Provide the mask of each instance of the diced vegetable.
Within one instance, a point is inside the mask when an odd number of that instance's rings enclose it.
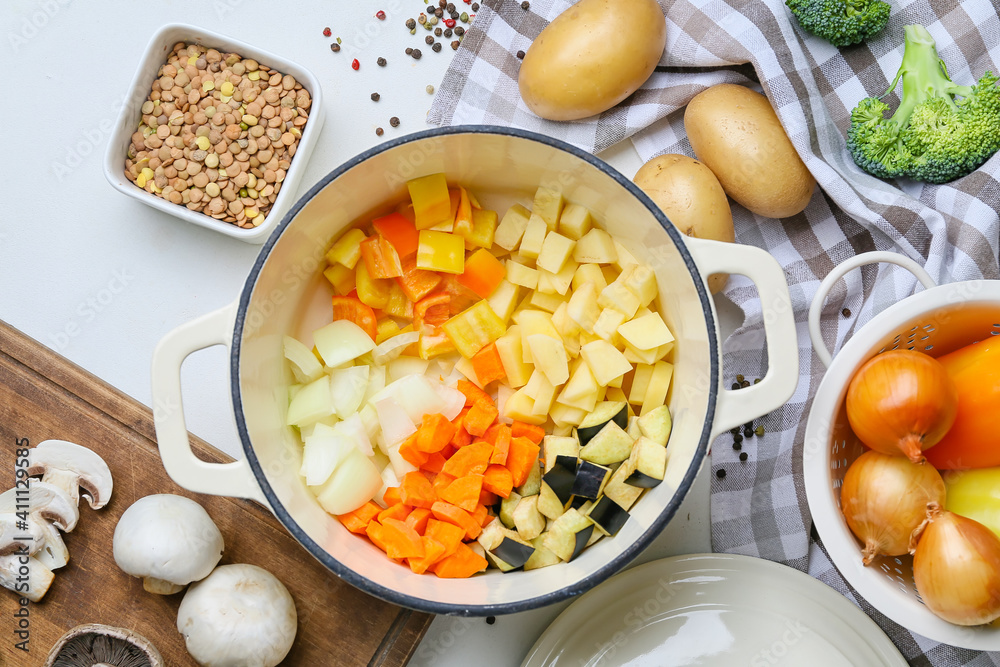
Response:
[[[518,286],[504,279],[498,285],[488,299],[490,306],[501,320],[507,323],[510,319],[518,302],[520,290]]]
[[[400,259],[393,245],[381,235],[376,234],[364,240],[361,244],[361,252],[363,260],[370,276],[376,279],[386,279],[399,277],[402,273]]]
[[[609,264],[617,261],[618,255],[613,239],[607,232],[597,228],[593,228],[577,241],[573,251],[573,259],[579,263]]]
[[[412,256],[417,251],[418,233],[413,221],[398,213],[392,213],[373,220],[372,225],[376,232],[385,239],[393,246],[401,260]]]
[[[511,517],[520,537],[525,540],[532,540],[542,533],[545,527],[545,518],[537,509],[538,497],[536,494],[522,499],[524,503],[518,502],[513,510]]]
[[[578,466],[571,492],[573,496],[596,500],[600,495],[611,474],[610,468],[584,460]]]
[[[464,272],[465,258],[465,248],[464,239],[460,236],[445,232],[422,230],[419,234],[419,240],[416,261],[417,268],[454,274],[460,274]]]
[[[413,207],[415,219],[415,225],[418,230],[423,230],[442,222],[449,221],[454,217],[451,208],[451,198],[449,193],[446,179],[443,173],[429,175],[409,181],[407,185]]]
[[[576,243],[577,242],[553,231],[548,233],[545,237],[536,261],[537,267],[557,275],[563,268],[566,262],[572,255]]]
[[[339,463],[345,459],[355,447],[352,443],[345,438],[335,433],[314,434],[304,439],[303,461],[299,473],[305,477],[307,486],[317,486],[326,482]]]
[[[339,263],[333,263],[322,272],[331,284],[338,295],[343,296],[348,294],[355,289],[356,286],[354,269],[350,269]]]
[[[341,238],[337,240],[326,254],[326,258],[331,264],[338,263],[348,269],[354,269],[361,257],[361,251],[360,244],[367,237],[362,230],[354,228],[347,231]]]
[[[585,331],[593,333],[595,325],[602,311],[598,305],[598,293],[594,284],[589,282],[573,292],[567,307],[567,315]]]
[[[623,509],[628,510],[642,494],[645,489],[625,483],[625,481],[634,471],[635,460],[630,457],[618,467],[606,484],[604,490],[604,495],[613,501]]]
[[[612,536],[616,534],[627,521],[629,517],[629,513],[609,497],[603,496],[588,510],[587,515],[594,523],[597,530],[602,532],[607,535]]]
[[[370,501],[352,512],[342,514],[337,517],[346,528],[353,533],[358,534],[365,534],[367,526],[382,509],[375,502]]]
[[[669,409],[666,405],[660,405],[637,419],[638,426],[642,435],[661,446],[665,447],[669,438],[672,426],[672,421]]]
[[[548,470],[542,477],[543,485],[547,485],[557,496],[561,505],[565,506],[570,500],[577,470],[578,459],[573,456],[556,456],[551,466],[547,463]]]
[[[624,402],[606,401],[597,405],[585,419],[579,424],[578,433],[580,444],[585,446],[595,436],[599,433],[608,422],[613,421],[622,429],[628,428],[628,407]]]
[[[519,204],[514,204],[506,213],[500,223],[496,228],[494,242],[501,247],[508,251],[513,251],[521,241],[531,215],[531,212]]]
[[[614,346],[618,341],[617,329],[625,322],[626,318],[625,314],[616,309],[608,308],[604,308],[594,325],[593,329],[593,333]]]
[[[486,345],[493,342],[505,333],[506,325],[491,309],[488,302],[483,300],[447,321],[442,327],[456,348],[464,357],[470,358]]]
[[[479,247],[489,249],[493,246],[498,217],[496,211],[472,208],[472,232],[468,234],[457,232],[464,236],[467,246]]]
[[[544,221],[549,230],[556,230],[559,219],[565,205],[565,201],[561,193],[555,190],[542,186],[537,189],[533,200],[532,209],[533,214],[537,216]]]
[[[573,240],[578,240],[584,236],[592,228],[592,219],[589,210],[582,206],[572,203],[567,203],[559,218],[558,229],[559,233]]]
[[[514,536],[507,531],[499,545],[489,551],[494,555],[501,560],[507,563],[515,569],[523,566],[534,552],[535,548],[521,539]]]
[[[595,379],[599,385],[606,385],[618,377],[632,370],[632,366],[614,346],[603,340],[598,340],[586,344],[581,347],[581,355],[594,375]]]
[[[329,377],[325,375],[302,387],[291,401],[286,418],[286,424],[302,427],[308,425],[333,414]]]
[[[540,514],[551,520],[556,519],[564,513],[566,508],[566,504],[549,484],[545,481],[544,476],[540,482],[540,488],[537,497],[537,508]]]
[[[344,514],[356,510],[369,501],[382,485],[382,479],[378,469],[369,458],[356,449],[352,450],[337,466],[334,472],[322,486],[313,488],[318,501],[324,510],[334,515]]]
[[[533,214],[529,220],[518,248],[518,253],[523,257],[530,259],[536,259],[539,255],[541,251],[545,237],[548,231],[545,221]]]
[[[581,459],[602,465],[608,465],[628,459],[632,450],[633,440],[615,421],[608,421],[598,433],[589,440],[588,444],[582,447],[580,451]]]
[[[440,578],[465,578],[486,569],[488,565],[486,559],[478,554],[465,544],[460,544],[455,552],[451,555],[439,561],[430,568]]]
[[[562,562],[560,558],[544,546],[544,536],[540,535],[532,540],[531,543],[535,548],[535,552],[522,568],[526,571],[533,570],[558,564]]]
[[[545,473],[549,472],[556,462],[557,457],[566,457],[574,459],[578,458],[580,449],[580,443],[576,438],[567,436],[546,435],[543,440],[542,447],[545,462],[544,469]]]
[[[526,483],[533,467],[537,467],[538,455],[540,450],[539,446],[527,438],[519,436],[513,436],[510,442],[506,466],[511,471],[514,487],[520,487]],[[521,495],[532,495],[520,491]]]
[[[507,376],[495,342],[489,344],[484,347],[472,357],[472,363],[477,377],[483,386],[487,385],[495,381],[504,379]]]
[[[489,298],[504,279],[505,275],[505,266],[486,249],[481,248],[470,255],[465,261],[464,271],[458,278],[459,282],[470,289],[483,299]]]
[[[381,310],[387,306],[390,296],[391,288],[394,283],[390,280],[379,280],[371,277],[364,263],[359,263],[355,273],[357,297],[360,301],[374,309]]]
[[[397,283],[407,298],[413,302],[417,302],[427,296],[441,283],[442,277],[435,272],[417,268],[415,257],[409,257],[402,261],[402,275],[397,279]]]
[[[659,360],[654,366],[649,381],[643,400],[640,416],[646,415],[654,409],[664,404],[669,389],[673,371],[673,365]]]
[[[323,374],[323,367],[312,350],[296,339],[285,335],[283,339],[283,355],[290,363],[297,381],[301,383],[313,382]]]
[[[617,310],[624,314],[625,319],[633,318],[641,304],[639,297],[626,287],[623,283],[617,279],[602,290],[598,298],[598,306],[605,309],[612,309]]]
[[[666,460],[666,449],[658,444],[644,437],[640,437],[633,446],[630,458],[634,458],[634,471],[625,479],[625,483],[636,487],[649,488],[656,486],[663,480],[665,474]]]
[[[531,289],[536,289],[538,282],[538,270],[528,267],[511,259],[508,259],[505,266],[506,275],[506,279],[513,284]]]
[[[465,239],[473,232],[472,211],[471,204],[468,193],[463,187],[459,187],[459,202],[454,215],[454,221],[453,232],[460,235]]]
[[[554,338],[545,334],[534,334],[527,336],[527,341],[537,368],[542,371],[552,385],[557,386],[564,384],[569,378],[568,360],[565,349],[560,339]]]
[[[411,435],[417,431],[413,421],[393,396],[387,396],[377,400],[373,399],[383,437],[387,445],[391,446],[399,444]]]
[[[575,509],[571,509],[555,520],[543,543],[548,549],[565,561],[569,561],[576,557],[587,543],[593,531],[593,522],[588,518],[582,515]]]

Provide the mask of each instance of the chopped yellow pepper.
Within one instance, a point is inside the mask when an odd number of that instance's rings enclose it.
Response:
[[[331,264],[335,263],[339,263],[349,269],[353,269],[358,262],[361,256],[361,242],[367,238],[364,232],[360,229],[354,228],[345,233],[330,249],[326,254],[326,258]]]
[[[345,296],[355,289],[355,272],[339,263],[334,263],[324,270],[324,275],[330,282],[339,296]]]
[[[423,230],[419,232],[416,262],[416,268],[454,274],[460,274],[464,273],[465,243],[463,237],[451,233]]]
[[[452,219],[451,202],[446,179],[443,173],[429,175],[409,181],[407,185],[413,206],[416,229],[426,229],[439,223],[448,221]]]
[[[371,277],[364,263],[359,261],[356,272],[356,286],[359,300],[374,309],[384,309],[388,303],[390,297],[391,287],[396,283],[391,279],[375,279]]]

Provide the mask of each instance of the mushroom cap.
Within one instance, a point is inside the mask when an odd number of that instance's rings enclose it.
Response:
[[[98,664],[107,664],[116,667],[163,667],[165,663],[161,655],[148,639],[127,629],[98,624],[87,624],[73,628],[61,637],[52,648],[44,667],[91,667]]]
[[[28,510],[44,519],[49,521],[65,532],[71,532],[75,527],[79,518],[79,509],[67,492],[61,488],[43,481],[31,480],[28,491],[29,505]],[[24,510],[24,489],[15,487],[0,494],[0,513],[13,513]]]
[[[78,497],[78,487],[84,489],[84,495],[93,509],[99,509],[105,505],[112,495],[113,481],[110,470],[104,459],[90,449],[71,442],[60,440],[45,440],[29,450],[28,456],[29,460],[28,475],[47,475],[58,472],[60,478],[66,478],[70,493]]]
[[[182,586],[208,576],[220,560],[224,547],[223,537],[215,523],[200,504],[187,498],[170,494],[159,494],[143,497],[134,503],[124,512],[115,529],[113,540],[113,555],[118,566],[129,575],[159,579]]]
[[[291,649],[297,630],[297,616],[293,599],[283,584],[267,570],[247,563],[219,566],[205,579],[189,587],[178,610],[177,629],[184,636],[188,652],[202,667],[273,667],[279,664]]]

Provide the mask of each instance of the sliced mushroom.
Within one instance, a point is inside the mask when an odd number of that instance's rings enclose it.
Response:
[[[96,510],[104,506],[112,496],[113,482],[110,470],[104,459],[88,448],[64,440],[46,440],[29,450],[29,460],[28,475],[42,475],[42,481],[58,486],[67,492],[74,502],[78,504],[81,487],[91,507]]]
[[[50,523],[36,518],[35,523],[42,536],[41,544],[33,556],[51,570],[56,570],[68,564],[70,557],[68,549],[59,532]]]
[[[148,639],[127,629],[98,624],[88,624],[75,627],[60,638],[51,650],[44,667],[161,667],[165,664],[161,655]]]
[[[28,511],[38,515],[42,518],[51,522],[65,532],[71,532],[75,527],[79,518],[79,510],[77,504],[66,491],[58,486],[43,481],[31,480],[28,491]],[[0,514],[13,513],[25,510],[24,504],[24,489],[14,488],[0,494]]]
[[[45,537],[42,526],[36,521],[29,517],[27,521],[24,521],[12,513],[0,515],[0,556],[27,551],[28,556],[33,554],[41,548]]]
[[[0,556],[0,585],[34,602],[40,601],[47,591],[54,578],[52,571],[36,558],[30,556],[16,555]]]

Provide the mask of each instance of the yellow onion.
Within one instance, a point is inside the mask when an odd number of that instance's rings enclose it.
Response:
[[[853,377],[848,389],[846,403],[847,416],[853,431],[862,442],[873,450],[887,454],[903,454],[915,463],[923,460],[922,451],[938,443],[945,435],[955,421],[958,400],[957,389],[940,362],[924,353],[906,350],[897,350],[879,354],[864,364]]]
[[[920,537],[914,554],[913,569],[916,588],[927,607],[942,619],[958,625],[970,626],[988,623],[1000,617],[1000,538],[979,522],[936,508],[928,511],[928,524]]]
[[[851,531],[863,544],[863,564],[868,565],[878,555],[897,556],[910,553],[927,516],[928,508],[938,508],[944,505],[946,494],[944,481],[938,472],[927,463],[913,463],[904,457],[888,455],[870,451],[861,455],[849,468],[844,478],[841,490],[841,507]]]

